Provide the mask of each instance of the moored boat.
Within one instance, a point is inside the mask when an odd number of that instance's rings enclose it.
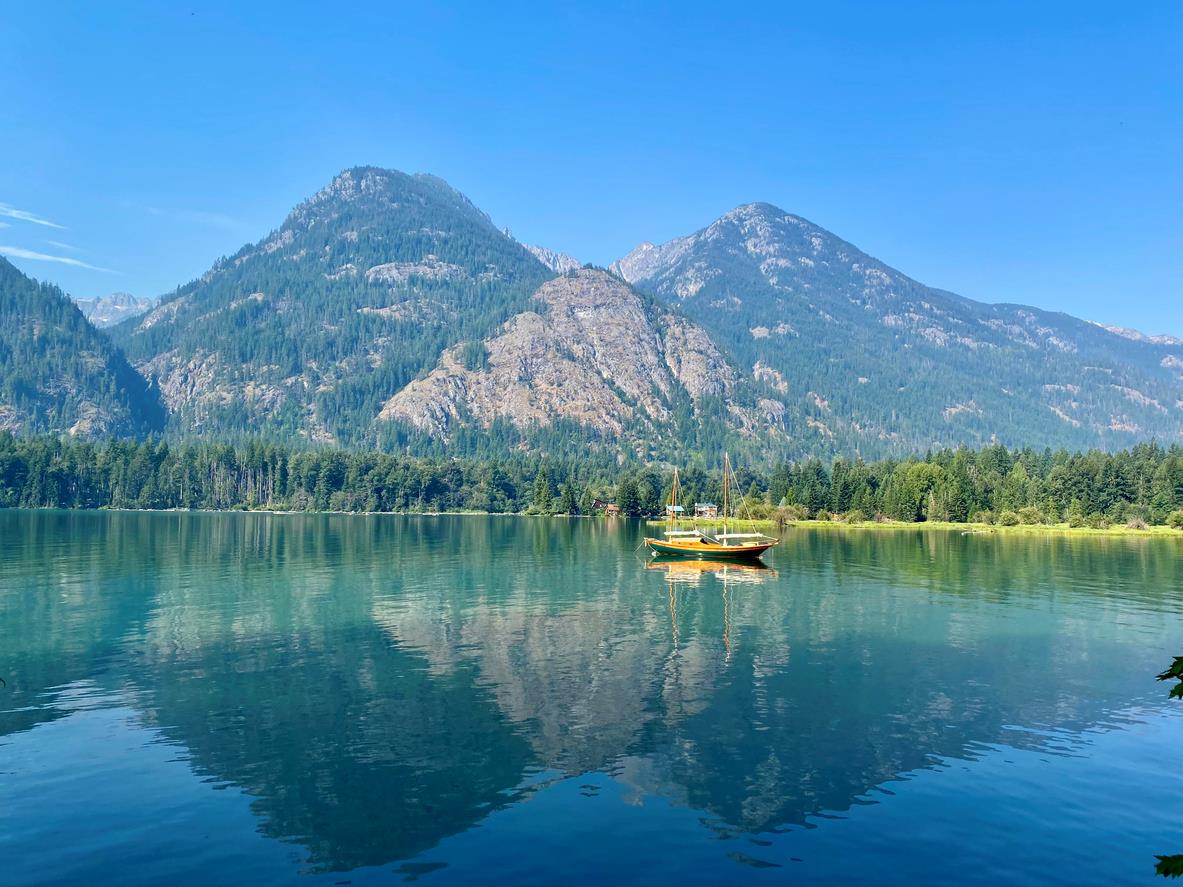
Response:
[[[707,560],[748,560],[758,558],[781,540],[762,533],[728,532],[727,527],[729,511],[730,485],[734,482],[728,455],[724,453],[723,487],[722,532],[713,533],[697,528],[686,530],[677,528],[679,481],[678,471],[675,469],[669,507],[667,505],[668,527],[661,538],[645,537],[644,542],[654,555]]]
[[[757,533],[735,533],[712,535],[699,531],[676,531],[666,533],[666,539],[646,538],[645,542],[655,555],[686,557],[711,560],[720,559],[746,559],[757,558],[780,541]]]

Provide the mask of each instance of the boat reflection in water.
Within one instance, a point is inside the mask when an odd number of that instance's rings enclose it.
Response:
[[[759,561],[697,560],[674,557],[656,556],[646,562],[646,569],[663,571],[671,582],[696,586],[701,585],[704,576],[710,575],[725,583],[744,584],[760,584],[778,576],[776,570]]]
[[[733,595],[730,586],[738,584],[751,585],[761,584],[777,576],[777,571],[758,561],[690,560],[679,557],[665,557],[657,556],[645,563],[646,569],[661,571],[665,574],[671,627],[673,651],[676,655],[680,647],[680,632],[679,611],[683,588],[702,588],[707,577],[713,577],[720,585],[723,618],[722,633],[726,661],[730,661],[733,645],[732,613]]]

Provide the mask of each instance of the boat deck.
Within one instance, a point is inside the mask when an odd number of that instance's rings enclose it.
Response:
[[[645,536],[645,543],[654,554],[704,559],[723,558],[757,558],[780,541],[758,533],[742,533],[713,535],[697,531],[668,531],[664,540]]]

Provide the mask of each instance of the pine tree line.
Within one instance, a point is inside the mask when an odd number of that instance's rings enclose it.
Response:
[[[0,433],[0,507],[192,509],[267,508],[298,511],[415,512],[461,511],[590,514],[610,502],[627,516],[659,515],[669,495],[673,472],[664,468],[586,459],[519,456],[497,459],[463,459],[327,449],[298,449],[258,440],[236,445],[223,443],[113,440],[99,444],[67,438],[15,436]],[[836,459],[828,465],[817,459],[778,463],[769,470],[741,468],[736,476],[742,490],[741,509],[754,518],[867,520],[879,517],[903,521],[1039,523],[1103,526],[1114,523],[1183,525],[1183,448],[1146,443],[1118,453],[1013,450],[1000,446],[939,451],[920,458],[867,462]],[[720,501],[720,472],[691,464],[680,475],[683,503]]]

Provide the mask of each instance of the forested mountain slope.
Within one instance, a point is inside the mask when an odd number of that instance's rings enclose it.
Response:
[[[768,204],[741,206],[697,233],[658,245],[644,244],[612,266],[622,278],[682,308],[742,364],[746,376],[761,385],[765,396],[784,401],[797,452],[833,451],[871,455],[920,451],[935,446],[994,441],[1021,445],[1118,448],[1154,436],[1164,441],[1183,440],[1183,348],[1177,340],[1109,329],[1065,315],[1017,305],[979,303],[917,283],[814,224]]]
[[[0,429],[27,432],[64,432],[82,436],[139,435],[163,428],[165,414],[156,394],[111,343],[89,323],[77,306],[56,287],[29,279],[4,258],[0,258]]]
[[[143,373],[156,381],[172,413],[171,427],[181,433],[218,434],[252,432],[347,444],[366,440],[384,403],[458,341],[479,340],[521,308],[551,272],[464,197],[438,178],[366,167],[348,170],[297,209],[268,238],[216,263],[205,275],[166,297],[150,313],[114,328],[113,334]]]

